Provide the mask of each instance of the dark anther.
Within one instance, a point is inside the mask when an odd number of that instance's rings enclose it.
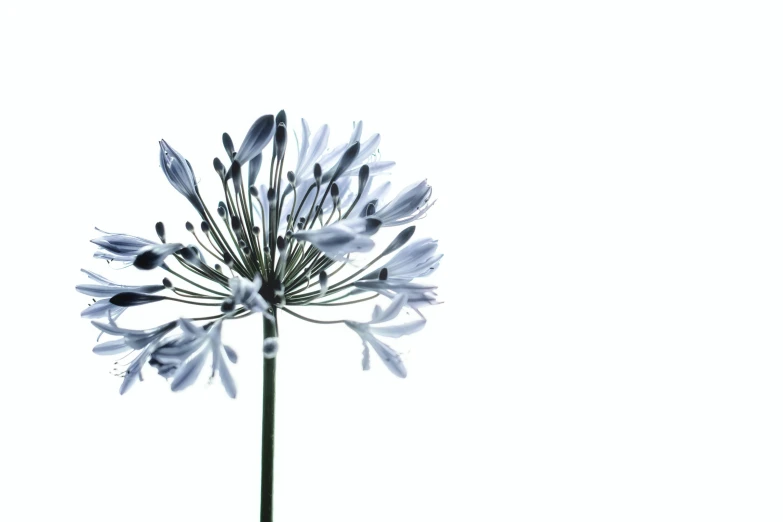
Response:
[[[192,223],[188,221],[185,225],[187,231],[193,233],[194,231],[194,227]]]
[[[288,171],[287,175],[287,179],[289,183],[293,184],[295,180],[295,175],[293,171]]]
[[[162,281],[163,286],[166,288],[171,289],[173,286],[172,281],[171,283],[170,279],[164,277]]]
[[[251,186],[249,190],[251,196],[254,197],[258,197],[259,193],[258,190],[255,186]]]
[[[203,233],[207,233],[210,229],[209,225],[206,221],[202,221],[201,224],[201,229]]]
[[[382,268],[379,275],[379,280],[383,281],[387,280],[388,276],[388,269],[386,268]]]
[[[231,225],[232,229],[235,233],[242,229],[241,228],[241,222],[238,216],[234,215],[235,216],[231,216]]]
[[[235,303],[231,300],[226,300],[228,301],[224,301],[221,305],[221,312],[226,313],[232,311],[235,307]]]

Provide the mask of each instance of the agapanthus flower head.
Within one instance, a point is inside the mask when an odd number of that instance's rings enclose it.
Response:
[[[413,183],[388,199],[390,183],[383,178],[396,164],[380,158],[378,133],[363,139],[363,123],[358,121],[347,141],[329,148],[330,128],[323,124],[313,134],[304,118],[292,154],[287,115],[282,111],[255,119],[237,151],[230,135],[223,133],[222,142],[227,158],[212,161],[225,198],[208,204],[201,195],[194,169],[186,158],[165,140],[160,140],[159,164],[170,184],[193,205],[199,220],[186,223],[182,242],[169,241],[163,222],[155,226],[157,241],[131,235],[105,232],[93,241],[98,247],[94,257],[150,273],[156,270],[165,272],[163,279],[135,285],[118,284],[98,274],[84,270],[91,282],[77,285],[76,290],[96,300],[82,312],[102,334],[110,337],[94,347],[95,354],[119,356],[117,374],[122,377],[121,394],[141,379],[144,367],[148,365],[169,381],[173,392],[190,387],[210,362],[212,379],[219,378],[229,396],[236,396],[236,387],[229,370],[238,355],[220,339],[226,322],[257,314],[274,327],[274,335],[266,335],[262,347],[266,359],[277,357],[280,343],[277,333],[278,310],[316,324],[344,324],[357,333],[363,345],[362,367],[370,369],[370,347],[393,374],[404,378],[407,374],[401,355],[380,339],[412,334],[426,325],[420,308],[437,303],[436,286],[425,281],[441,263],[437,242],[429,238],[413,239],[416,227],[410,223],[423,217],[431,206],[432,187],[425,181]],[[116,324],[126,309],[164,301],[174,301],[191,310],[169,321],[147,329],[129,329]],[[303,314],[302,309],[349,305],[372,300],[380,301],[368,322],[347,319],[323,321]],[[403,226],[391,239],[380,240],[382,229]],[[413,311],[413,321],[398,321],[404,308]],[[269,169],[262,171],[264,158]]]

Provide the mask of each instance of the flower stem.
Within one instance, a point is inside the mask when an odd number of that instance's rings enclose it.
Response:
[[[272,522],[274,435],[275,397],[276,357],[264,358],[263,373],[264,371],[263,385],[262,436],[261,492],[260,517],[260,522]],[[276,308],[272,307],[273,320],[267,318],[263,318],[263,327],[264,339],[277,336]]]

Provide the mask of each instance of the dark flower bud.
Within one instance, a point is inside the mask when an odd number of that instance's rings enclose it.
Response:
[[[285,153],[286,146],[287,142],[287,131],[285,123],[280,122],[277,126],[274,145],[276,153],[278,157],[282,157]]]
[[[241,222],[238,216],[234,215],[232,216],[231,217],[231,227],[232,229],[235,233],[241,230]]]
[[[258,235],[261,233],[261,230],[259,226],[254,226],[252,230],[253,234]]]
[[[293,171],[288,171],[287,175],[287,179],[289,183],[293,185],[295,181],[295,175]]]
[[[235,149],[231,138],[227,133],[223,133],[222,137],[222,141],[227,154],[228,154],[229,158],[233,159],[235,153]]]
[[[278,250],[282,250],[286,248],[287,244],[286,239],[282,236],[278,236],[276,241]]]
[[[339,189],[337,185],[336,184],[332,184],[330,190],[331,197],[335,199],[339,197]]]
[[[367,164],[361,166],[359,173],[359,180],[358,193],[361,194],[366,186],[367,182],[369,178],[369,174],[370,170]]]
[[[251,186],[249,190],[250,195],[253,197],[258,197],[259,193],[257,187],[253,186]]]
[[[220,218],[225,219],[226,219],[227,215],[227,208],[224,202],[220,201],[218,205],[217,212]]]
[[[188,221],[187,221],[185,225],[187,231],[193,233],[194,231],[194,227],[192,223]]]
[[[202,221],[200,227],[202,232],[206,234],[208,231],[209,233],[210,228],[209,224],[205,221]]]
[[[222,269],[221,265],[216,263],[214,266],[214,268],[217,272],[222,273]]]
[[[235,192],[239,193],[241,189],[242,182],[241,169],[241,165],[236,161],[232,162],[230,169],[231,171],[231,177],[233,181]]]
[[[140,305],[159,301],[166,299],[164,296],[143,294],[134,292],[121,292],[110,298],[110,303],[117,306],[127,307]]]
[[[280,110],[276,116],[275,121],[275,122],[278,126],[281,123],[287,125],[287,118],[286,114],[284,110]]]
[[[226,313],[230,312],[230,311],[234,310],[235,306],[235,303],[231,300],[225,300],[221,305],[221,312]]]
[[[156,232],[159,238],[162,243],[165,243],[165,228],[163,223],[161,222],[157,222],[155,226]]]
[[[221,179],[225,179],[226,173],[226,169],[222,162],[221,162],[219,158],[214,158],[213,161],[213,166],[216,172],[220,175]]]
[[[315,163],[314,167],[314,171],[313,173],[315,181],[319,184],[322,177],[322,168],[320,164],[319,163]]]
[[[174,288],[173,287],[173,285],[169,278],[164,277],[162,281],[163,286],[168,289]]]
[[[412,236],[415,230],[416,226],[409,226],[397,235],[396,237],[383,252],[381,256],[387,255],[403,246]]]

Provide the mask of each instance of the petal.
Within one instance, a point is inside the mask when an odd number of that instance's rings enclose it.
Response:
[[[171,391],[181,391],[194,383],[201,371],[206,360],[206,356],[209,350],[202,349],[185,361],[176,373],[171,383]]]
[[[226,363],[222,358],[222,353],[220,356],[221,358],[219,366],[218,364],[218,369],[221,381],[227,394],[232,398],[235,398],[237,393],[235,382],[228,369],[228,365]]]
[[[382,342],[370,334],[364,334],[363,338],[375,351],[390,371],[395,375],[401,378],[405,378],[407,375],[407,371],[398,353]]]
[[[407,301],[407,295],[403,294],[397,294],[392,300],[386,309],[381,311],[381,313],[376,317],[374,317],[370,324],[386,322],[397,317]]]
[[[127,352],[132,349],[126,345],[124,339],[118,339],[116,340],[110,341],[99,344],[93,347],[92,351],[99,355],[114,355]]]
[[[370,330],[373,334],[385,337],[398,338],[405,335],[409,335],[419,331],[426,325],[426,319],[420,319],[415,321],[399,325],[387,326],[371,326]]]

